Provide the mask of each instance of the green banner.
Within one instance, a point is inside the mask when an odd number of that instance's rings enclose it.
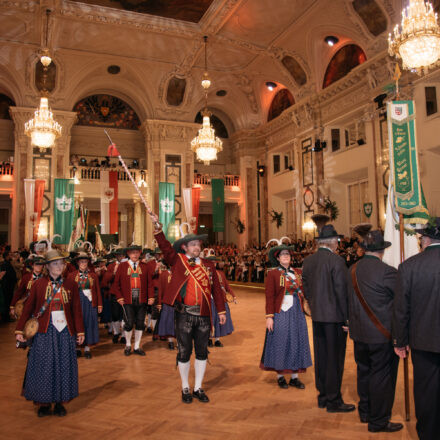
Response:
[[[176,234],[174,229],[175,217],[175,187],[174,183],[159,182],[159,221],[162,223],[164,232],[170,242],[174,242],[176,238]]]
[[[387,103],[388,130],[390,154],[390,166],[394,190],[396,210],[404,214],[406,223],[425,223],[428,216],[428,212],[421,185],[419,173],[416,138],[415,115],[415,110],[414,101],[394,101]]]
[[[54,234],[59,234],[61,238],[55,236],[54,243],[57,244],[69,244],[72,228],[74,213],[74,183],[73,179],[54,179]]]
[[[224,232],[225,228],[225,221],[224,198],[224,179],[211,179],[212,193],[213,220],[213,232]]]

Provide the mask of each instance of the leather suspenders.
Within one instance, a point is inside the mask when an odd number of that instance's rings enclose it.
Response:
[[[356,269],[357,263],[352,266],[351,270],[351,274],[353,286],[356,294],[363,308],[372,322],[375,326],[383,335],[383,336],[389,340],[391,340],[391,333],[384,327],[366,301],[361,292],[358,285],[356,273]]]

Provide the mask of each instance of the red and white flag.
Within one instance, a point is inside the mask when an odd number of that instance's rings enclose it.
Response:
[[[44,196],[45,182],[44,180],[24,179],[25,204],[26,215],[30,221],[29,226],[28,239],[36,242],[38,238],[38,233],[42,210],[43,200]]]
[[[101,191],[101,234],[114,234],[118,233],[118,171],[101,171],[100,175]]]

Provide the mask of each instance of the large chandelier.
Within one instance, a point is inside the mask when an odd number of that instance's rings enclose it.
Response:
[[[199,129],[198,134],[191,142],[191,148],[196,154],[197,159],[201,161],[208,166],[210,162],[217,159],[217,153],[222,150],[222,141],[215,135],[215,131],[211,125],[210,118],[211,114],[208,110],[207,105],[207,98],[208,90],[211,85],[207,70],[207,38],[205,35],[204,39],[205,61],[205,70],[201,84],[204,90],[205,96],[205,108],[202,113],[203,119],[202,127]]]
[[[425,72],[436,64],[440,57],[440,29],[437,22],[437,14],[434,12],[432,4],[423,0],[409,0],[409,6],[403,9],[401,26],[396,25],[394,29],[394,36],[389,35],[389,55],[402,58],[403,69],[416,70],[418,73]]]
[[[25,124],[25,134],[31,138],[32,144],[38,147],[42,150],[52,147],[55,141],[55,139],[61,135],[62,127],[53,118],[53,113],[50,111],[47,97],[41,97],[40,101],[40,105],[34,113],[34,117]]]

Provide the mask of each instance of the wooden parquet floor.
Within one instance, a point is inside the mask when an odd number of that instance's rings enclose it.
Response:
[[[390,434],[369,434],[365,425],[360,423],[356,412],[348,414],[330,414],[317,407],[313,367],[300,377],[306,386],[305,390],[290,389],[282,390],[277,387],[275,373],[263,372],[258,368],[264,339],[264,294],[262,290],[235,287],[240,303],[230,305],[236,332],[223,339],[224,348],[211,348],[210,361],[203,386],[212,402],[205,404],[195,401],[190,405],[181,404],[179,374],[175,367],[175,352],[169,352],[166,342],[153,342],[150,335],[144,334],[143,347],[147,353],[147,357],[124,357],[122,346],[113,344],[101,328],[102,343],[94,349],[92,360],[79,359],[80,396],[66,405],[69,414],[64,418],[53,417],[37,418],[35,408],[20,395],[27,353],[14,347],[14,324],[3,325],[0,329],[0,439],[46,440],[97,439],[238,439],[242,440],[277,439],[335,439],[375,439],[416,439],[414,408],[412,401],[412,418],[401,432]],[[342,395],[346,402],[357,402],[356,387],[356,371],[351,340],[348,344]],[[392,421],[404,421],[402,368],[400,372]],[[195,379],[191,369],[191,383]],[[311,338],[311,326],[309,321],[310,342]]]

